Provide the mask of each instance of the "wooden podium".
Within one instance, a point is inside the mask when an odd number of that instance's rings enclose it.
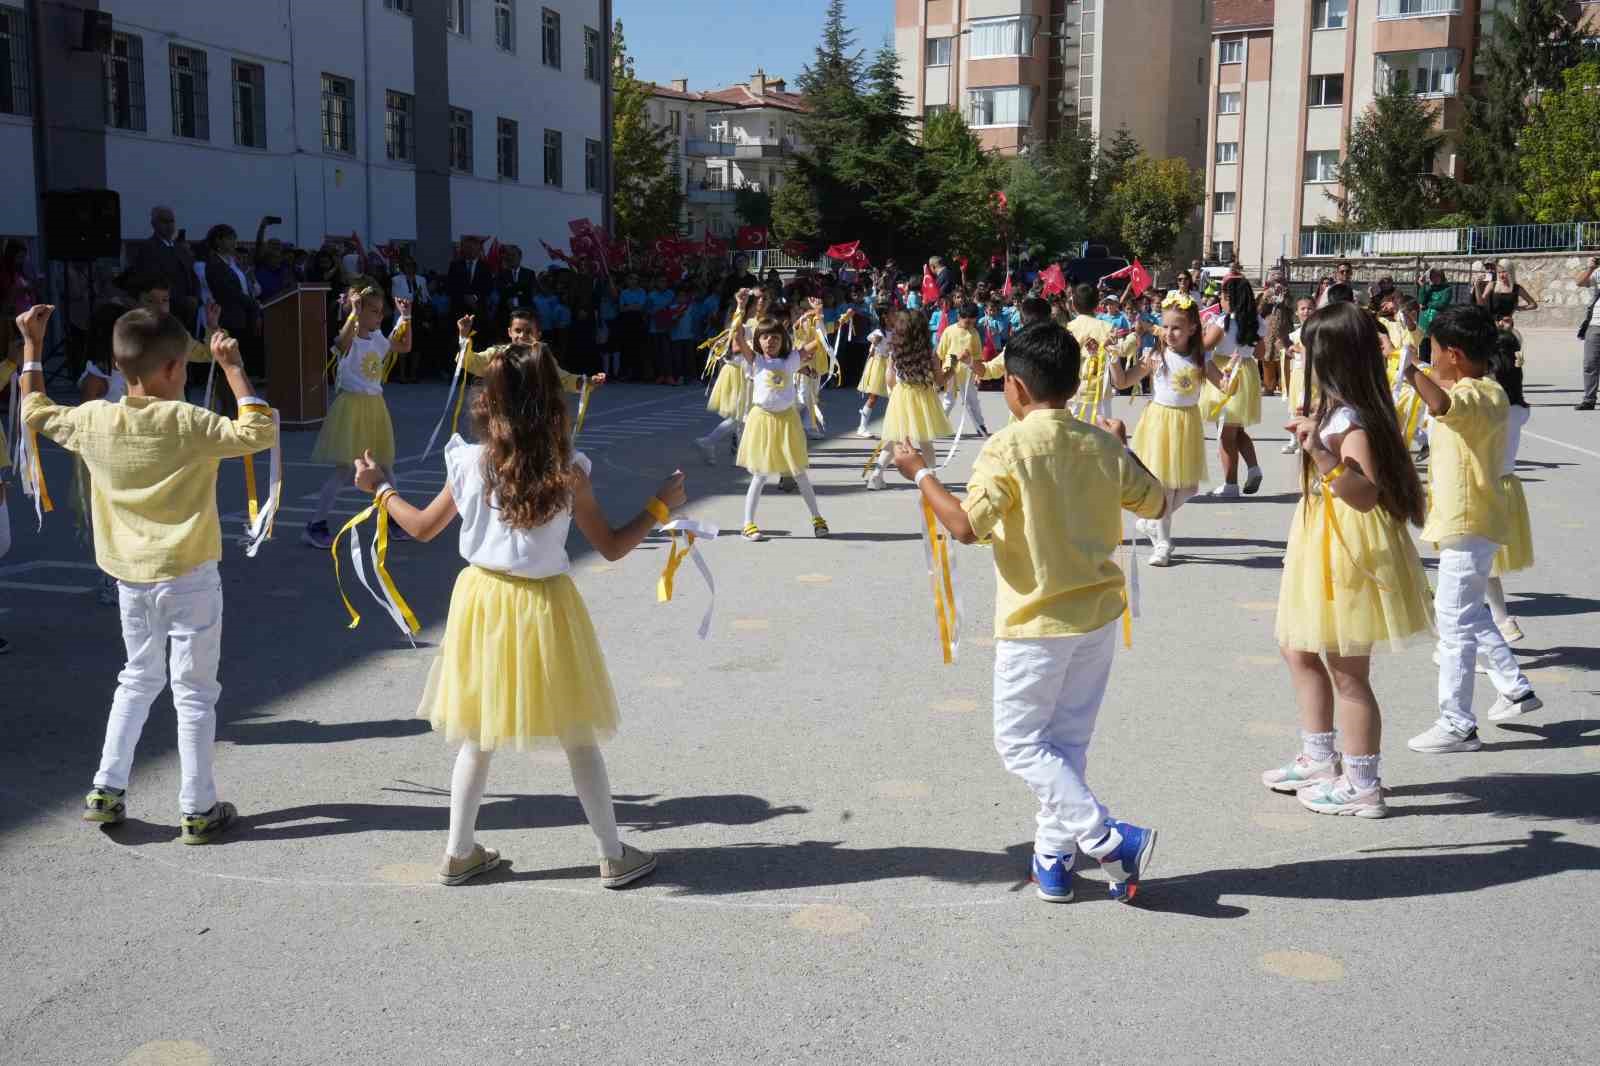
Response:
[[[331,289],[325,285],[302,285],[295,289],[285,291],[263,305],[268,402],[279,412],[282,428],[286,430],[308,430],[318,428],[326,416],[329,402],[326,369],[328,345],[327,318],[327,295]]]

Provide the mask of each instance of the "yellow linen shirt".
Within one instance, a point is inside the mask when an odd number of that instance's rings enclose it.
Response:
[[[266,402],[251,397],[240,403],[239,418],[228,419],[183,401],[126,395],[115,405],[99,399],[74,407],[60,407],[40,392],[25,397],[21,416],[28,427],[82,457],[91,475],[91,512],[97,565],[106,573],[125,582],[148,583],[174,579],[221,557],[221,535],[216,496],[219,461],[269,449],[279,435]]]
[[[1498,483],[1507,444],[1509,402],[1499,383],[1482,377],[1459,380],[1449,388],[1450,410],[1434,418],[1429,429],[1431,502],[1421,539],[1437,544],[1461,536],[1478,536],[1504,545],[1512,527]]]
[[[992,436],[977,457],[963,506],[978,537],[992,540],[997,580],[995,634],[997,639],[1025,639],[1075,636],[1090,633],[1115,620],[1123,611],[1123,575],[1113,557],[1122,540],[1121,508],[1152,519],[1162,512],[1165,490],[1160,482],[1136,462],[1115,436],[1074,418],[1067,410],[1036,410]]]
[[[503,352],[509,345],[494,346],[480,353],[474,350],[469,341],[461,357],[464,372],[473,376],[483,376],[492,360]],[[582,380],[580,376],[563,370],[558,366],[557,370],[562,389],[569,393],[582,393]]]
[[[1092,340],[1096,342],[1100,352],[1104,353],[1112,345],[1114,332],[1110,324],[1090,315],[1079,314],[1069,322],[1066,328],[1078,342],[1082,358],[1086,363],[1091,355],[1088,349],[1088,341]]]

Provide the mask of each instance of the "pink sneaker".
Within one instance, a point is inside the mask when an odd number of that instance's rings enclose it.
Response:
[[[1261,778],[1263,785],[1272,791],[1287,794],[1294,794],[1314,784],[1333,781],[1340,775],[1337,755],[1320,763],[1301,753],[1287,765],[1263,772]]]
[[[1308,809],[1319,814],[1346,815],[1372,819],[1384,818],[1388,814],[1381,785],[1365,790],[1357,789],[1346,776],[1341,776],[1330,782],[1321,782],[1300,791],[1296,797]]]

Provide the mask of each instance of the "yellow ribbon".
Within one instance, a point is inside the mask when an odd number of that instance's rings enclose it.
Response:
[[[1324,594],[1326,601],[1333,602],[1335,598],[1334,591],[1332,559],[1332,547],[1336,541],[1354,570],[1383,591],[1391,591],[1372,572],[1361,566],[1352,550],[1343,536],[1341,525],[1333,512],[1334,495],[1330,484],[1345,472],[1342,463],[1322,479],[1323,534],[1321,547]]]
[[[336,584],[351,620],[348,628],[354,629],[359,626],[361,618],[343,589],[339,563],[339,548],[341,540],[348,534],[352,537],[352,553],[361,583],[371,591],[360,568],[359,557],[359,536],[356,532],[357,527],[376,514],[376,531],[374,553],[374,566],[381,585],[398,615],[395,621],[409,638],[420,632],[420,626],[414,614],[400,593],[387,569],[388,527],[388,512],[381,506],[385,498],[380,498],[347,522],[335,537],[330,548],[334,564]]]
[[[404,628],[409,636],[414,636],[420,632],[420,625],[411,608],[401,595],[387,568],[387,559],[389,516],[381,500],[376,506],[376,534],[374,568],[391,604],[404,621]]]
[[[682,563],[689,555],[695,541],[695,535],[691,533],[682,534],[686,542],[680,549],[679,544],[679,534],[674,531],[669,534],[671,539],[668,557],[657,582],[657,599],[659,603],[669,602],[673,599],[675,575]]]
[[[253,455],[246,455],[241,457],[243,463],[245,487],[247,498],[247,507],[250,527],[254,527],[259,513],[259,505],[257,485],[253,462]]]
[[[1240,356],[1236,353],[1230,360],[1224,376],[1223,386],[1218,390],[1223,398],[1215,407],[1207,422],[1215,421],[1222,417],[1228,402],[1237,392],[1239,384],[1237,371],[1240,363]]]
[[[585,420],[591,397],[591,383],[589,375],[582,375],[581,382],[580,397],[572,436],[575,440],[581,431]]]
[[[887,441],[880,440],[878,444],[873,451],[862,469],[862,478],[870,477],[873,467],[881,454],[887,445]]]
[[[37,497],[37,501],[42,511],[48,513],[54,510],[53,502],[49,494],[42,465],[42,459],[39,453],[37,432],[29,431],[31,457],[33,465],[33,475]]]
[[[936,614],[939,629],[942,657],[944,664],[951,664],[954,660],[954,641],[959,638],[955,630],[955,608],[954,593],[947,542],[939,530],[936,517],[930,503],[924,498],[921,504],[931,563],[930,577],[933,588]]]
[[[1093,382],[1089,392],[1075,406],[1074,413],[1078,420],[1093,424],[1097,416],[1097,412],[1104,397],[1105,355],[1104,347],[1097,342],[1093,342],[1096,349],[1085,362],[1083,378],[1087,379],[1092,376]]]

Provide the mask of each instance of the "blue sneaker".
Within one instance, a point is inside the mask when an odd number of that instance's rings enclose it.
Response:
[[[1141,875],[1147,871],[1152,858],[1157,834],[1155,830],[1136,826],[1129,823],[1111,820],[1107,828],[1120,837],[1113,849],[1099,858],[1110,879],[1109,895],[1120,902],[1131,902],[1137,894]]]
[[[1073,896],[1071,873],[1072,855],[1054,855],[1047,864],[1035,852],[1031,864],[1031,879],[1036,886],[1036,893],[1040,899],[1055,903],[1072,902]]]

